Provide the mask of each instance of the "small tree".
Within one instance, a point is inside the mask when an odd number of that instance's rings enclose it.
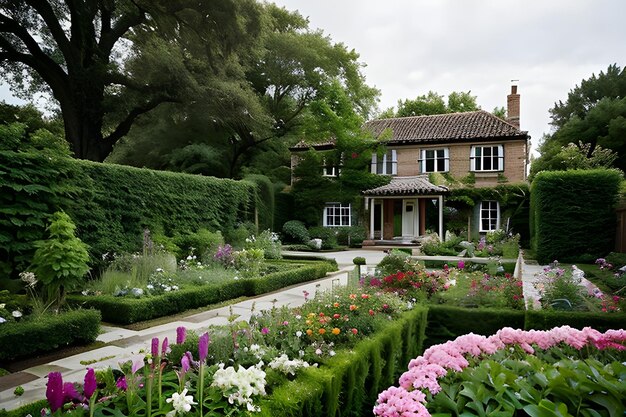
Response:
[[[33,257],[31,269],[39,279],[48,298],[52,302],[59,308],[63,304],[66,291],[74,289],[79,285],[83,277],[89,270],[88,263],[89,257],[86,244],[74,235],[76,227],[69,216],[63,212],[55,212],[52,216],[51,222],[46,230],[50,232],[50,239],[36,243],[37,249]]]

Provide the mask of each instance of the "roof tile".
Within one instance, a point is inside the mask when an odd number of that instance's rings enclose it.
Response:
[[[422,194],[422,195],[433,194],[443,194],[448,192],[448,188],[443,186],[437,186],[429,182],[427,176],[423,175],[424,176],[392,177],[392,178],[390,183],[370,190],[363,191],[363,195],[374,196],[409,195]]]

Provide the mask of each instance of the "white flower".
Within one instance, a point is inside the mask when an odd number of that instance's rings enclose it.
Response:
[[[308,362],[298,359],[290,360],[286,354],[282,354],[281,356],[273,359],[268,365],[270,368],[278,370],[285,374],[289,374],[294,375],[297,370],[301,368],[306,368],[310,366]]]
[[[303,350],[299,350],[298,355],[299,353],[299,357],[304,357],[305,353],[305,351]]]
[[[158,268],[157,267],[156,272],[163,272],[164,271],[163,268]]]
[[[188,256],[187,256],[186,260],[190,261],[194,258],[190,255]]]
[[[0,324],[5,323],[7,320],[2,317],[0,317]]]
[[[300,338],[301,337],[303,333],[300,331],[298,331],[295,333],[296,337]]]
[[[147,289],[152,290],[154,289],[154,286],[152,284],[148,284],[146,287]]]
[[[189,412],[191,409],[191,405],[198,404],[193,401],[193,396],[189,395],[186,395],[188,391],[186,387],[181,393],[173,393],[171,398],[166,399],[166,403],[172,403],[175,413],[173,414],[179,413],[181,414]]]
[[[318,355],[322,355],[323,351],[319,348],[317,349],[316,349],[315,353]]]
[[[172,288],[172,290],[177,290],[180,288],[176,285],[173,285]]]
[[[14,310],[12,313],[12,316],[17,319],[17,318],[21,318],[23,314],[18,310]]]
[[[330,350],[329,352],[329,356],[335,356],[336,352],[334,350]]]
[[[2,303],[1,305],[0,303],[0,309],[4,309],[6,305],[6,303]]]

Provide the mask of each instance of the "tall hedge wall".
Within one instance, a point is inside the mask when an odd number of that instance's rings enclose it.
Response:
[[[554,260],[568,262],[589,262],[611,251],[614,241],[616,216],[614,211],[622,175],[616,170],[574,170],[570,171],[560,171],[540,172],[534,180],[531,189],[532,233],[532,242],[538,262],[546,264]]]
[[[249,219],[255,190],[253,183],[137,168],[112,164],[104,164],[76,160],[76,164],[81,171],[81,199],[66,210],[77,224],[79,237],[92,248],[90,252],[97,257],[108,251],[134,251],[141,247],[143,231],[146,227],[154,233],[163,233],[170,236],[178,232],[192,232],[204,227],[213,230],[228,230],[234,228],[238,220]]]
[[[34,251],[33,242],[43,238],[48,216],[60,209],[68,213],[76,224],[78,237],[90,246],[91,260],[96,261],[106,252],[138,251],[141,247],[143,231],[146,227],[154,233],[163,233],[170,236],[180,232],[189,232],[204,228],[223,231],[235,228],[238,221],[251,220],[256,192],[254,183],[193,175],[82,161],[38,152],[24,152],[17,149],[0,149],[0,244],[0,278],[22,272],[29,264]]]

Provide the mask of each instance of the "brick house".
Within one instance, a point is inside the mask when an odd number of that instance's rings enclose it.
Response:
[[[476,187],[490,187],[505,183],[518,183],[526,181],[530,139],[528,133],[519,129],[519,108],[520,98],[516,86],[512,86],[511,94],[507,96],[507,122],[483,110],[471,112],[372,120],[364,125],[377,137],[384,132],[390,132],[391,136],[386,143],[386,155],[372,155],[371,173],[391,176],[390,184],[364,191],[366,219],[365,224],[369,239],[363,244],[394,241],[412,242],[428,230],[437,232],[443,237],[443,206],[448,187],[431,183],[431,175],[437,174],[449,179],[464,180]],[[480,201],[476,206],[474,226],[480,234],[504,227],[498,200]],[[352,225],[352,206],[335,202],[328,202],[322,214],[323,226],[333,227]],[[297,153],[304,148],[295,146],[292,150],[292,168],[297,162]],[[319,146],[326,149],[333,144],[327,143]],[[334,173],[325,169],[325,175]]]

